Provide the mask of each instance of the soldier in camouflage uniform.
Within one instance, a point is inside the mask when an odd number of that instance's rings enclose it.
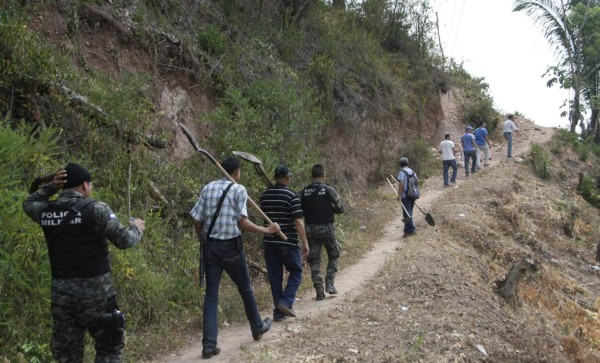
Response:
[[[96,357],[94,362],[121,362],[124,345],[124,315],[118,310],[116,302],[116,290],[110,278],[110,266],[108,256],[108,239],[117,247],[123,249],[136,245],[140,240],[145,227],[144,221],[140,219],[133,219],[127,228],[121,225],[113,212],[105,203],[89,199],[92,193],[91,174],[79,164],[69,163],[65,169],[55,173],[51,181],[29,196],[23,204],[25,213],[42,227],[47,242],[52,276],[51,289],[51,310],[53,321],[53,329],[51,347],[53,358],[62,363],[78,363],[83,361],[84,349],[84,334],[87,329],[95,341]],[[65,188],[56,201],[49,201],[50,197],[61,189]],[[72,209],[77,205],[79,212],[71,219]],[[89,205],[76,204],[83,200],[90,201]],[[67,218],[67,223],[60,225],[63,218]]]
[[[299,195],[305,219],[305,229],[310,251],[307,259],[311,268],[311,277],[316,293],[316,299],[322,301],[325,297],[324,290],[330,294],[338,294],[334,284],[335,275],[337,271],[338,261],[340,254],[340,247],[335,235],[334,220],[334,214],[339,214],[344,212],[343,204],[334,188],[324,183],[325,175],[323,164],[315,164],[312,169],[313,182],[302,190]],[[324,288],[320,270],[322,249],[324,246],[328,257],[328,262],[326,270],[325,289]]]

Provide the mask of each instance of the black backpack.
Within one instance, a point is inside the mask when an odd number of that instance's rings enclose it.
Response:
[[[401,172],[403,172],[407,177],[408,181],[406,187],[405,185],[406,191],[406,195],[410,198],[415,200],[419,198],[420,196],[420,192],[418,184],[418,179],[415,173],[409,174],[404,170],[402,168]]]

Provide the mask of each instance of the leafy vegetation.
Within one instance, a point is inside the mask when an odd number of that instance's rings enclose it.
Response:
[[[0,286],[0,358],[16,362],[50,361],[49,266],[41,230],[20,211],[29,182],[37,175],[53,172],[71,160],[89,167],[94,177],[94,197],[110,205],[123,222],[132,214],[146,219],[146,232],[140,245],[128,251],[111,250],[111,262],[120,305],[128,317],[128,361],[138,361],[180,344],[178,339],[163,340],[165,330],[183,334],[200,325],[201,295],[197,288],[197,245],[188,213],[202,185],[221,175],[200,158],[173,157],[175,147],[181,152],[174,129],[164,125],[182,121],[204,132],[202,143],[219,159],[237,149],[259,155],[268,173],[279,163],[287,163],[294,173],[293,188],[298,189],[308,182],[312,163],[328,160],[332,179],[340,184],[348,204],[361,206],[339,219],[338,227],[345,250],[343,265],[366,249],[368,237],[359,227],[374,218],[358,198],[369,198],[373,192],[352,184],[348,173],[335,168],[341,163],[331,151],[335,141],[364,160],[375,154],[372,170],[357,168],[356,173],[388,175],[391,161],[398,162],[397,151],[407,155],[423,179],[431,173],[433,162],[427,142],[417,136],[429,107],[437,107],[440,85],[456,85],[467,91],[466,118],[495,120],[486,84],[457,67],[446,75],[428,33],[433,27],[426,1],[405,2],[394,8],[385,1],[352,2],[344,12],[321,1],[305,1],[304,6],[282,14],[274,3],[247,0],[210,2],[117,0],[109,4],[100,1],[44,2],[27,5],[14,1],[4,2],[0,20],[0,197],[3,216],[0,228],[0,269],[4,278]],[[203,104],[169,113],[161,92],[175,84],[189,96],[188,104],[207,98]],[[241,320],[234,289],[225,284],[221,308],[223,319]],[[261,306],[270,305],[269,288],[256,278],[257,294]],[[244,183],[253,195],[264,188],[257,178],[245,174]],[[249,236],[248,255],[255,260],[261,259],[256,236]],[[150,140],[166,141],[168,148],[152,147]],[[336,140],[339,130],[351,135],[348,139]],[[191,99],[193,91],[203,94]],[[394,135],[389,128],[403,131]]]
[[[600,144],[599,109],[598,98],[599,94],[598,81],[600,77],[598,44],[600,40],[600,2],[596,0],[588,1],[567,1],[537,0],[533,1],[517,0],[514,6],[514,11],[523,11],[536,23],[540,25],[546,37],[559,56],[559,61],[557,65],[549,68],[547,74],[549,78],[548,87],[557,83],[563,88],[573,90],[573,98],[570,102],[568,112],[571,133],[575,133],[579,125],[583,137],[593,134],[596,144]],[[584,123],[584,115],[586,108],[591,111],[589,122]]]
[[[542,145],[536,143],[532,143],[530,157],[531,155],[531,165],[533,169],[535,175],[545,180],[550,179],[551,175],[551,167],[550,158],[548,154],[542,146]]]

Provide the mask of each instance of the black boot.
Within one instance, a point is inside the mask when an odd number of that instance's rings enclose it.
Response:
[[[325,299],[325,293],[322,287],[316,289],[316,299],[317,301]]]

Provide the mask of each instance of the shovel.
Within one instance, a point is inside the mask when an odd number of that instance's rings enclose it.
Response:
[[[209,152],[199,147],[199,146],[193,135],[191,133],[183,124],[179,123],[179,125],[190,142],[196,151],[202,154],[210,160],[212,164],[216,166],[223,174],[227,179],[236,184],[236,182]],[[269,223],[273,223],[253,200],[248,196],[247,200],[249,203],[262,218]],[[287,241],[287,237],[280,230],[278,233],[279,237],[285,241]]]
[[[233,154],[243,159],[252,163],[256,172],[261,178],[265,184],[269,188],[273,186],[273,184],[267,175],[263,167],[262,166],[262,162],[259,158],[252,154],[244,152],[238,151],[233,151]]]
[[[427,223],[431,226],[435,226],[435,222],[431,214],[425,211],[419,206],[418,206],[416,202],[415,201],[415,205],[424,215],[425,213],[425,219]],[[395,188],[390,180],[390,178],[387,178],[387,180],[390,185],[394,191],[394,192],[397,196],[397,193],[396,188]]]
[[[405,207],[403,203],[402,202],[400,203],[403,209],[408,216],[403,218],[402,221],[405,224],[409,223],[412,217]],[[387,181],[390,186],[396,195],[397,197],[398,195],[396,189],[392,183],[389,179],[390,178],[386,178]]]
[[[430,213],[429,213],[425,211],[415,203],[415,205],[424,215],[425,213],[425,219],[427,223],[431,226],[435,226],[435,222],[433,218]]]

